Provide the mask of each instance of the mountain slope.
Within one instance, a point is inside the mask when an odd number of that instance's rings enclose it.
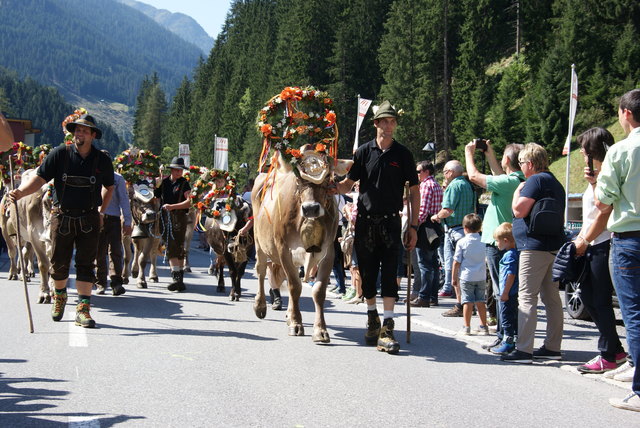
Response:
[[[15,70],[22,76],[29,76],[44,84],[56,87],[70,100],[78,99],[103,100],[122,103],[130,106],[134,105],[140,83],[144,77],[156,71],[170,94],[177,87],[184,76],[190,74],[201,54],[198,48],[165,29],[144,14],[113,0],[85,0],[81,6],[73,0],[3,0],[0,7],[0,65]]]
[[[180,13],[173,13],[164,9],[158,9],[150,5],[134,0],[117,0],[143,13],[184,40],[193,44],[200,48],[205,55],[208,55],[213,45],[214,41],[198,23],[190,16]]]

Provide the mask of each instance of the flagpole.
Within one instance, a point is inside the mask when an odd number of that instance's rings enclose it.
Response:
[[[565,210],[564,214],[565,220],[565,227],[568,227],[569,221],[568,215],[569,211],[570,170],[571,160],[571,139],[573,130],[573,126],[577,107],[577,76],[575,72],[575,64],[571,64],[570,104],[569,119],[569,127],[568,134],[563,151],[564,153],[566,150],[567,160],[565,179]],[[573,93],[575,88],[575,94]]]
[[[216,151],[217,145],[217,134],[214,134],[214,160],[213,165],[214,169],[217,169],[217,149]]]
[[[355,135],[353,149],[352,151],[354,154],[357,149],[359,137],[358,135],[359,131],[359,128],[356,123],[356,133]],[[356,114],[357,122],[358,124],[358,120],[360,108],[360,94],[358,94],[357,97],[357,103]]]

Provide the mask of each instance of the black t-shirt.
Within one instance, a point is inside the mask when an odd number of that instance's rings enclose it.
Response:
[[[184,193],[190,191],[191,188],[187,180],[183,177],[178,178],[175,182],[171,182],[170,176],[162,180],[160,187],[155,190],[155,196],[161,198],[163,204],[176,204],[185,201]]]
[[[53,203],[64,209],[75,209],[86,210],[96,208],[102,204],[101,192],[103,186],[108,187],[114,185],[114,176],[112,163],[108,156],[92,145],[92,149],[86,158],[82,158],[75,145],[68,145],[62,144],[50,152],[37,171],[37,175],[47,181],[54,180],[55,193]],[[95,176],[95,184],[92,191],[91,187],[64,186],[63,177],[64,173],[68,176],[87,177]],[[94,199],[92,202],[92,194]]]
[[[358,213],[383,214],[398,213],[403,207],[403,195],[405,182],[409,182],[410,187],[419,184],[416,172],[416,166],[411,152],[404,146],[394,140],[390,148],[383,152],[379,147],[375,139],[358,148],[354,156],[354,163],[347,176],[351,180],[360,181],[358,207]]]

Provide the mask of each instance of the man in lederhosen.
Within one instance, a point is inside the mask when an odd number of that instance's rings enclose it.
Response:
[[[75,121],[66,125],[66,129],[73,134],[73,144],[69,145],[62,144],[54,149],[45,159],[34,177],[10,193],[10,199],[17,200],[36,191],[50,180],[54,180],[54,206],[51,222],[52,256],[51,276],[54,280],[55,286],[52,309],[52,319],[59,322],[63,317],[67,298],[66,288],[73,251],[75,246],[76,287],[78,294],[78,301],[75,320],[76,325],[88,328],[95,328],[95,322],[90,315],[90,304],[91,292],[95,281],[94,262],[96,258],[98,238],[104,212],[110,201],[114,186],[113,168],[109,157],[92,145],[93,139],[101,139],[102,131],[96,127],[94,118],[89,115],[84,115]]]
[[[184,159],[180,157],[174,157],[169,167],[171,172],[170,176],[163,179],[160,185],[155,191],[155,196],[161,198],[162,214],[165,219],[165,224],[171,224],[170,230],[164,232],[167,249],[167,256],[170,265],[173,282],[168,286],[168,290],[180,292],[186,289],[183,280],[184,275],[183,264],[185,254],[184,245],[190,202],[189,197],[191,188],[188,182],[183,176],[185,168]]]

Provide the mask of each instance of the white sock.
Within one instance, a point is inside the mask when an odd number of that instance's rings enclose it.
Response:
[[[367,310],[370,311],[375,311],[377,310],[375,302],[374,304],[368,304],[367,306]]]
[[[181,270],[181,268],[177,266],[172,266],[171,269],[172,272],[177,272]]]
[[[384,310],[384,313],[383,318],[386,319],[393,319],[394,317],[394,310]]]

